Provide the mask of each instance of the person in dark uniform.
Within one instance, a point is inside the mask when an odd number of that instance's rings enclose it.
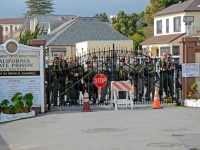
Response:
[[[169,74],[169,70],[170,72],[174,67],[174,66],[171,61],[169,61],[167,57],[167,53],[164,52],[162,55],[162,58],[161,59],[157,61],[157,65],[158,69],[160,72],[160,86],[159,90],[160,100],[163,100],[163,96],[162,98],[163,92],[163,88],[167,98],[169,96],[168,93],[168,89],[172,95],[173,91],[172,84]],[[170,87],[169,89],[167,88]]]
[[[58,104],[57,103],[58,93],[59,90],[59,99],[60,105],[63,101],[64,102],[65,87],[66,79],[68,76],[68,72],[67,67],[68,69],[68,65],[66,61],[66,60],[63,59],[63,54],[61,53],[57,55],[59,56],[58,57],[54,59],[52,67],[53,75],[54,76],[53,79],[53,95],[54,105]]]
[[[171,54],[168,54],[167,58],[168,64],[168,81],[169,79],[168,84],[169,93],[167,95],[168,97],[172,97],[173,99],[174,95],[174,75],[175,63]]]
[[[152,94],[152,99],[153,101],[155,90],[155,76],[154,78],[155,70],[155,66],[150,56],[146,56],[146,59],[144,69],[144,80],[145,86],[147,90],[146,91],[146,95],[145,93],[146,100],[150,100],[150,94]]]
[[[87,60],[86,65],[87,65],[85,69],[84,70],[84,76],[87,76],[84,79],[86,83],[87,87],[86,88],[88,92],[89,96],[89,100],[92,100],[94,105],[95,103],[96,105],[96,100],[98,97],[98,93],[97,88],[93,83],[93,79],[94,77],[97,73],[97,68],[93,68],[92,65],[93,65],[91,60]]]
[[[69,73],[68,77],[70,90],[69,91],[70,104],[75,105],[79,105],[78,101],[77,101],[79,98],[79,88],[81,80],[79,80],[83,77],[84,73],[84,69],[83,66],[79,64],[79,60],[77,57],[76,60],[71,60],[71,66],[69,68]]]
[[[119,65],[116,69],[117,75],[117,80],[122,81],[127,81],[128,80],[130,68],[127,67],[129,66],[125,64],[125,59],[123,58],[121,59],[120,60],[120,67]],[[119,91],[118,95],[119,93],[119,99],[123,99],[126,98],[126,92],[122,91]]]
[[[107,84],[106,86],[102,88],[101,101],[100,99],[99,103],[103,103],[106,99],[106,97],[107,93],[109,97],[110,100],[111,94],[110,90],[111,88],[111,71],[112,65],[111,60],[109,55],[107,54],[104,61],[100,66],[103,68],[102,72],[107,78],[108,83]],[[109,93],[108,93],[108,89],[109,89]]]
[[[139,62],[137,58],[134,58],[133,63],[133,70],[132,68],[133,72],[132,70],[133,74],[134,86],[136,90],[136,97],[139,97],[139,101],[142,101],[143,92],[144,92],[143,76],[144,72],[144,66],[143,64],[139,64]],[[138,98],[134,99],[137,100],[137,99]]]

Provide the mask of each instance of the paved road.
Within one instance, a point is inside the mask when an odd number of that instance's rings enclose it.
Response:
[[[122,106],[119,107],[119,111],[112,110],[108,107],[92,107],[93,112],[81,113],[82,107],[61,108],[58,112],[58,110],[42,114],[32,118],[5,123],[0,124],[0,150],[175,150],[200,149],[200,108],[185,108],[170,106],[164,106],[163,109],[153,109],[149,106],[141,106],[137,105],[133,111]]]

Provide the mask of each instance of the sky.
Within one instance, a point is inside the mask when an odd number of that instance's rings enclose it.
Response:
[[[98,13],[102,13],[105,12],[108,16],[113,15],[117,15],[118,12],[122,10],[127,14],[135,13],[139,13],[142,11],[144,11],[146,6],[150,5],[150,0],[99,0],[55,0],[51,1],[55,4],[54,6],[54,10],[53,14],[60,15],[74,15],[84,17],[91,17]],[[0,19],[3,18],[13,18],[22,17],[24,13],[26,13],[28,9],[25,7],[27,7],[25,1],[27,0],[0,0]]]

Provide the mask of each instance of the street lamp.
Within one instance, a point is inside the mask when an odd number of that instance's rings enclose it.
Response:
[[[183,21],[183,23],[184,21],[187,28],[187,36],[189,36],[189,29],[192,22],[194,22],[194,16],[184,16]]]

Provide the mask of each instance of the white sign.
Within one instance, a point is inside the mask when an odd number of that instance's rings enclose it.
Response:
[[[41,106],[41,99],[40,101],[41,95],[41,79],[17,79],[12,78],[8,79],[0,79],[0,104],[4,99],[8,99],[11,103],[11,100],[15,93],[20,92],[21,92],[23,96],[28,93],[32,93],[33,95],[33,107],[36,106]]]
[[[182,77],[199,77],[199,63],[185,63],[187,64],[182,64]]]
[[[16,41],[11,39],[12,40],[7,40],[5,44],[0,45],[0,102],[1,102],[5,99],[11,100],[15,93],[20,92],[24,95],[28,93],[32,93],[33,95],[33,107],[41,107],[41,111],[43,114],[44,110],[44,63],[43,46],[38,47],[34,47],[20,44]]]
[[[0,71],[39,71],[40,69],[40,59],[39,52],[37,51],[27,51],[29,52],[24,51],[20,51],[16,54],[14,55],[10,55],[3,51],[0,51]]]

